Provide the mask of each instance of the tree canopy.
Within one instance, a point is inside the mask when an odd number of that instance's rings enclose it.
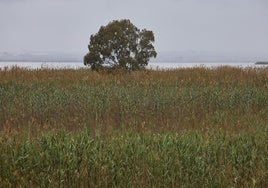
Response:
[[[126,70],[137,70],[144,69],[147,64],[148,66],[149,58],[158,56],[153,45],[155,39],[153,32],[145,29],[140,30],[130,22],[130,20],[125,19],[123,20],[118,20],[110,22],[107,26],[101,26],[99,30],[95,35],[91,35],[90,39],[90,43],[88,46],[89,51],[84,57],[84,64],[90,66],[92,70],[100,70],[105,67],[118,68]]]

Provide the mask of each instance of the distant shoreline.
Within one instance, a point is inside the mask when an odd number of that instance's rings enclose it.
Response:
[[[268,65],[268,61],[260,61],[258,62],[254,63],[257,65]]]
[[[153,62],[149,62],[147,67],[145,68],[152,69],[160,70],[162,69],[164,70],[182,68],[191,68],[198,67],[213,68],[223,66],[229,66],[241,68],[256,67],[261,65],[257,65],[253,62],[155,62],[151,61]],[[84,62],[78,61],[56,61],[58,62],[52,61],[30,61],[32,62],[26,61],[1,61],[0,59],[0,68],[9,67],[7,68],[16,67],[20,67],[30,69],[50,68],[57,69],[71,68],[72,69],[85,68],[89,68],[82,63]]]
[[[244,61],[240,60],[234,61],[215,61],[207,60],[209,61],[203,60],[199,60],[193,61],[195,60],[190,61],[184,60],[186,61],[175,61],[163,60],[161,61],[157,60],[155,61],[151,61],[148,63],[164,63],[169,64],[176,63],[174,64],[187,63],[200,63],[209,64],[226,63],[250,63],[254,64],[263,63],[267,63],[268,65],[268,61],[266,62],[258,62],[254,63],[254,61]],[[0,59],[0,62],[10,62],[27,63],[83,63],[83,61],[79,60],[15,60],[10,60]]]
[[[50,60],[46,61],[42,60],[0,60],[0,62],[12,62],[27,63],[83,63],[82,61],[74,60],[57,60],[59,61],[54,60]]]

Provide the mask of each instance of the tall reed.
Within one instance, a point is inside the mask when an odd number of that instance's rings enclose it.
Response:
[[[180,130],[186,128],[203,128],[207,125],[222,126],[226,128],[255,126],[253,122],[267,123],[268,99],[268,69],[241,69],[226,67],[222,67],[215,69],[196,68],[165,71],[153,71],[135,72],[131,74],[100,74],[84,70],[27,70],[15,68],[10,70],[0,70],[0,128],[18,128],[32,126],[51,127],[55,128],[62,127],[72,130],[83,128],[94,129],[109,126],[115,128],[127,127],[135,129],[145,126],[151,129],[163,129]]]
[[[122,132],[105,139],[98,137],[92,138],[88,131],[72,134],[61,132],[47,133],[35,139],[30,138],[20,142],[17,137],[2,136],[0,142],[1,153],[0,158],[0,186],[7,187],[11,186],[18,187],[33,187],[37,186],[46,187],[267,187],[267,182],[267,128],[253,131],[249,134],[243,131],[235,136],[227,134],[221,130],[208,131],[201,134],[195,131],[184,131],[178,134],[171,133],[139,134],[132,132]]]
[[[263,187],[267,187],[267,178],[268,99],[268,68],[243,68],[222,67],[210,69],[200,67],[196,68],[160,71],[147,70],[140,72],[108,74],[104,72],[100,73],[92,72],[88,69],[70,70],[43,69],[31,70],[14,67],[10,69],[0,69],[0,187],[126,187]]]

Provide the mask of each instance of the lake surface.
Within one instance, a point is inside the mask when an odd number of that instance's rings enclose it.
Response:
[[[183,68],[204,67],[208,68],[212,68],[222,66],[231,66],[243,68],[252,67],[259,67],[268,66],[266,65],[255,65],[255,62],[208,62],[210,63],[202,62],[151,62],[148,64],[148,68],[155,69],[166,69]],[[9,68],[16,66],[29,69],[38,69],[47,68],[60,69],[69,68],[74,69],[85,68],[84,64],[81,62],[8,62],[4,61],[0,62],[0,68],[8,67]]]

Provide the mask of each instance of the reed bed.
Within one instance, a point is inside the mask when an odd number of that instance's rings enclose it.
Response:
[[[147,186],[194,187],[198,186],[209,187],[267,187],[267,181],[268,99],[268,68],[244,68],[222,67],[211,69],[200,67],[183,69],[155,71],[151,70],[128,73],[121,72],[101,73],[92,72],[88,69],[70,70],[44,69],[30,70],[14,67],[10,69],[0,69],[0,147],[3,154],[0,158],[1,169],[0,176],[0,186],[53,186],[142,187]]]
[[[190,131],[173,134],[169,133],[141,134],[130,132],[117,134],[105,139],[98,137],[92,138],[87,131],[74,134],[63,132],[53,132],[44,134],[34,139],[29,138],[23,141],[17,139],[16,137],[2,136],[0,141],[1,157],[0,155],[1,174],[0,178],[1,186],[6,187],[12,186],[17,187],[86,187],[267,187],[267,129],[258,129],[250,134],[243,132],[235,136],[226,134],[222,130],[210,131],[201,134],[195,131]]]

